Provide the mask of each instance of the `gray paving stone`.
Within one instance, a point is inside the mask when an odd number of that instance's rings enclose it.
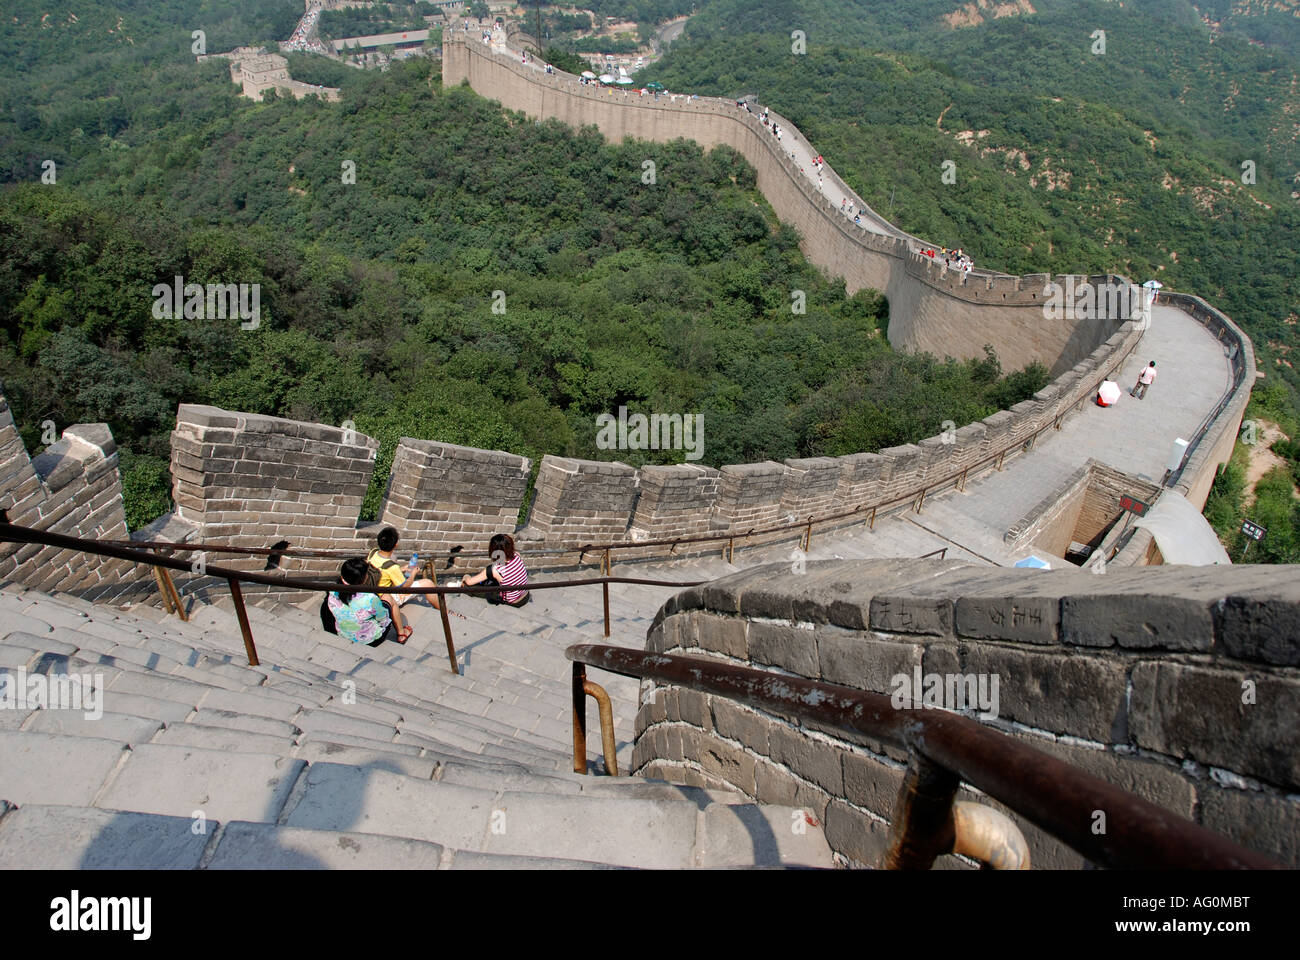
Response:
[[[119,674],[109,686],[110,693],[135,694],[168,700],[189,705],[195,705],[199,703],[210,688],[203,684],[182,678],[148,672],[126,670]]]
[[[200,723],[178,723],[169,725],[153,738],[153,742],[179,746],[188,746],[211,750],[271,754],[279,756],[291,756],[295,746],[294,741],[288,738],[250,732],[245,730],[205,725]]]
[[[148,742],[162,727],[162,723],[156,720],[106,712],[97,718],[88,717],[84,710],[37,710],[25,729],[30,732],[69,735],[105,739],[131,744]]]
[[[629,869],[614,865],[575,860],[540,857],[534,857],[479,853],[470,851],[456,851],[450,870],[606,870]]]
[[[440,763],[432,758],[405,754],[392,750],[383,750],[352,746],[322,741],[309,741],[298,748],[296,755],[310,763],[321,762],[385,770],[424,780],[432,779]]]
[[[0,823],[0,870],[134,870],[197,869],[209,836],[195,833],[190,819],[83,807],[28,804],[9,813]],[[208,833],[218,825],[209,821]]]
[[[216,870],[235,869],[297,870],[314,869],[423,870],[438,870],[444,849],[438,844],[398,837],[276,826],[270,824],[237,822],[228,824],[220,839],[208,869]]]
[[[328,710],[318,708],[302,712],[294,722],[303,732],[328,733],[343,733],[379,741],[391,740],[397,731],[392,724],[349,716]]]
[[[319,732],[308,731],[299,737],[300,746],[310,743],[336,744],[342,746],[353,746],[373,749],[413,756],[421,756],[422,746],[418,744],[381,741],[327,731]]]
[[[254,715],[245,714],[234,711],[202,707],[195,712],[189,721],[196,724],[249,732],[287,739],[291,739],[301,732],[295,724]]]
[[[121,760],[125,744],[112,740],[39,733],[0,730],[0,769],[5,773],[0,787],[5,799],[20,806],[27,803],[90,806],[98,790]]]
[[[186,817],[200,810],[210,820],[228,821],[241,819],[259,822],[275,822],[301,769],[305,766],[303,760],[253,753],[241,754],[183,746],[148,744],[137,747],[96,805],[105,809],[121,809]]]
[[[410,778],[385,771],[314,762],[307,772],[306,788],[295,808],[288,814],[287,826],[407,837],[464,849],[480,849],[492,810],[493,792]]]
[[[185,703],[129,693],[116,692],[111,687],[104,693],[104,710],[116,713],[150,718],[167,722],[181,722],[193,712],[192,707]]]
[[[299,705],[293,701],[261,695],[257,693],[228,691],[221,689],[210,689],[196,705],[204,709],[214,709],[273,719],[283,722],[289,722],[300,710]]]
[[[46,621],[17,612],[5,611],[0,616],[0,640],[10,641],[16,634],[46,635],[52,633],[52,626]]]
[[[829,868],[833,865],[831,851],[820,824],[806,810],[779,806],[762,806],[755,804],[718,804],[704,809],[696,851],[696,865],[703,867],[777,867]]]
[[[555,793],[576,795],[582,792],[582,785],[556,777],[547,777],[522,771],[502,772],[485,768],[481,765],[459,762],[452,762],[444,765],[438,778],[439,782],[457,784],[487,790],[502,790]]]
[[[692,866],[697,808],[693,803],[565,796],[511,791],[496,803],[500,812],[483,848],[484,852],[539,857],[561,850],[574,859],[653,869],[678,869]]]

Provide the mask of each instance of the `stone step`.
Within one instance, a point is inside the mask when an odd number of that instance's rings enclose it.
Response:
[[[295,724],[269,718],[207,707],[199,708],[188,721],[201,725],[259,734],[284,739],[291,740],[301,732],[300,728]]]
[[[286,826],[404,837],[466,849],[480,849],[496,792],[414,779],[389,772],[318,762],[307,768],[305,789],[284,821]]]
[[[98,716],[88,715],[85,710],[43,709],[32,712],[23,726],[24,732],[106,739],[132,744],[148,742],[163,726],[161,721],[119,713],[104,711]]]
[[[278,826],[262,823],[233,822],[225,826],[206,869],[215,870],[236,869],[298,870],[313,869],[437,870],[444,854],[443,847],[435,843],[395,836]]]
[[[0,791],[5,799],[20,806],[27,803],[90,806],[104,783],[122,760],[127,745],[121,741],[68,735],[0,730],[0,768],[4,773]]]
[[[95,805],[105,809],[126,810],[180,817],[193,817],[200,812],[208,820],[244,820],[275,823],[305,762],[299,759],[267,754],[231,752],[167,744],[147,744],[136,747]]]
[[[630,869],[609,864],[547,857],[536,857],[493,854],[471,851],[449,851],[453,858],[448,870],[607,870]]]
[[[485,790],[547,792],[576,795],[582,793],[582,785],[559,777],[522,771],[512,771],[504,772],[485,768],[479,764],[463,762],[450,762],[442,765],[436,779],[441,783],[448,783]]]
[[[351,746],[417,757],[423,755],[423,748],[421,744],[381,741],[334,732],[316,732],[308,731],[297,737],[300,747],[310,743],[334,744],[344,746]]]
[[[432,779],[440,766],[439,761],[430,757],[414,756],[384,750],[338,744],[326,741],[310,741],[299,746],[294,755],[310,763],[324,762],[370,769],[380,769],[424,780]]]
[[[296,747],[295,739],[268,734],[252,732],[227,726],[214,726],[205,723],[187,722],[170,724],[153,737],[152,742],[177,746],[187,746],[219,751],[271,754],[277,756],[289,757],[294,755]]]
[[[13,810],[0,819],[0,870],[152,870],[197,869],[215,824],[209,821],[203,833],[194,833],[192,818],[98,809],[83,805],[53,805],[31,802]]]
[[[271,692],[265,688],[255,687],[236,692],[220,689],[208,689],[196,706],[205,709],[223,710],[248,715],[261,717],[288,723],[299,713],[303,706],[294,699],[267,695]]]
[[[303,711],[295,720],[295,724],[305,733],[342,733],[381,741],[391,740],[398,732],[394,725],[378,721],[348,715],[329,708],[322,707]]]
[[[146,671],[122,670],[108,686],[110,700],[118,694],[136,694],[170,700],[195,706],[212,690],[211,686],[194,680]]]

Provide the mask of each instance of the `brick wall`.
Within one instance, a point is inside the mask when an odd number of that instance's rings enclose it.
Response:
[[[624,539],[636,504],[638,491],[636,470],[624,464],[582,460],[547,455],[543,459],[536,482],[535,496],[523,537],[544,540],[548,546],[590,543]]]
[[[646,649],[761,666],[886,694],[891,693],[890,677],[914,671],[999,676],[999,717],[983,722],[1291,866],[1300,865],[1300,741],[1294,718],[1300,710],[1300,570],[1272,567],[1113,569],[1103,578],[1085,572],[990,569],[957,561],[811,562],[802,576],[781,564],[753,569],[677,595],[656,615]],[[730,786],[762,801],[803,806],[824,822],[832,847],[857,864],[879,865],[905,765],[905,755],[893,747],[788,720],[672,685],[645,694],[637,719],[633,772],[697,786]],[[995,802],[1018,822],[1038,867],[1081,867],[1083,858]]]
[[[172,438],[173,497],[179,518],[195,526],[197,539],[238,547],[268,547],[282,539],[299,548],[328,549],[356,543],[357,518],[373,470],[378,444],[374,439],[333,426],[227,411],[210,406],[181,404]],[[339,564],[336,559],[286,558],[280,567],[285,573],[335,575]],[[265,565],[264,557],[222,557],[207,561],[257,571]]]
[[[7,509],[11,523],[69,536],[125,540],[127,536],[116,447],[106,424],[76,424],[64,430],[60,438],[34,459],[29,457],[3,393],[0,388],[0,507]],[[122,561],[93,557],[42,546],[0,543],[0,580],[11,579],[35,588],[92,591],[107,583],[140,579],[141,571]]]
[[[388,488],[380,515],[382,524],[395,526],[402,534],[404,547],[443,555],[458,545],[465,554],[487,554],[487,542],[495,533],[514,533],[532,465],[528,458],[499,451],[491,451],[402,437],[395,453]]]

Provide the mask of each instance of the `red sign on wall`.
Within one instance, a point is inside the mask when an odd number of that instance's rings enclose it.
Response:
[[[1120,497],[1120,506],[1122,510],[1131,512],[1140,517],[1145,515],[1149,507],[1147,503],[1125,495]]]

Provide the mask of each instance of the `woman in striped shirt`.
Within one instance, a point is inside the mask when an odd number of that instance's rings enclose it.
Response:
[[[471,586],[482,584],[489,586],[522,587],[528,583],[527,572],[520,554],[516,552],[513,539],[509,534],[497,534],[492,537],[489,544],[489,551],[493,561],[486,569],[463,579],[461,586]],[[494,593],[481,594],[492,604],[505,604],[518,607],[530,601],[530,594],[521,588]]]

